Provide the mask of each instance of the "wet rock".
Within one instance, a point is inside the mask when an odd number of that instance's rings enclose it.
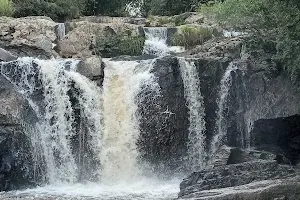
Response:
[[[0,61],[9,61],[16,60],[17,58],[17,57],[13,55],[9,52],[4,49],[0,48]]]
[[[251,162],[245,162],[243,163],[216,167],[212,169],[207,169],[199,172],[195,172],[185,179],[180,185],[180,190],[179,197],[190,196],[191,194],[200,192],[206,190],[235,187],[259,181],[268,180],[277,180],[289,178],[294,177],[298,173],[296,169],[291,166],[285,165],[280,165],[275,161],[255,161]]]
[[[296,176],[295,178],[282,179],[276,180],[272,180],[260,181],[240,186],[225,188],[221,189],[205,190],[186,195],[179,199],[183,200],[184,199],[188,199],[195,200],[193,199],[202,200],[254,200],[252,199],[259,200],[273,200],[277,199],[292,200],[298,200],[300,197],[300,191],[299,193],[300,186],[299,181],[300,177]]]
[[[86,58],[80,62],[77,66],[77,67],[76,71],[84,76],[85,76],[94,81],[97,82],[98,85],[102,85],[102,84],[104,77],[104,66],[102,65],[101,58],[98,56],[93,56]]]
[[[188,131],[189,122],[188,121],[188,110],[185,104],[184,91],[182,79],[180,73],[180,68],[177,58],[169,56],[169,57],[160,58],[155,61],[152,71],[157,80],[160,89],[160,93],[154,92],[149,92],[146,84],[139,95],[140,99],[138,111],[142,116],[140,124],[140,137],[138,143],[142,157],[148,162],[155,164],[158,169],[154,169],[154,171],[159,172],[168,176],[169,173],[173,174],[180,171],[184,167],[184,158],[187,153]]]

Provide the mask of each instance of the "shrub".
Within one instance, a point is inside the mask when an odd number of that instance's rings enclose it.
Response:
[[[128,36],[114,35],[110,35],[112,36],[101,37],[97,38],[96,45],[96,53],[102,56],[103,57],[112,57],[122,55],[128,55],[132,56],[141,55],[142,53],[145,40],[145,38],[141,36]]]
[[[201,27],[183,26],[180,32],[173,35],[172,40],[172,44],[176,46],[183,46],[187,48],[189,48],[202,44],[213,37],[214,33],[214,32],[211,28]]]
[[[300,27],[300,2],[297,0],[284,1],[280,0],[227,0],[222,3],[217,3],[213,6],[202,6],[199,11],[214,19],[218,22],[226,26],[230,26],[250,32],[252,36],[247,39],[254,41],[258,44],[262,41],[267,44],[274,44],[271,46],[275,46],[275,51],[270,52],[267,47],[251,46],[250,51],[263,51],[270,54],[273,60],[283,66],[283,69],[289,74],[292,81],[296,84],[300,86],[300,33],[299,35]]]
[[[84,0],[79,0],[75,1],[69,0],[52,0],[54,1],[46,0],[39,0],[41,1],[33,0],[27,0],[23,1],[15,1],[16,8],[14,13],[14,17],[36,16],[48,16],[51,18],[55,21],[60,21],[62,22],[71,19],[79,17],[85,8]]]
[[[159,25],[164,25],[172,22],[173,21],[169,18],[170,17],[162,16],[158,18],[158,21]]]
[[[12,1],[10,0],[0,0],[0,16],[12,16],[13,12],[13,8]]]

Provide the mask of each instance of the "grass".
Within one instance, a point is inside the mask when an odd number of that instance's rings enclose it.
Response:
[[[12,16],[13,12],[13,4],[11,0],[0,0],[0,16]]]
[[[181,31],[179,31],[179,33],[174,34],[172,38],[172,44],[176,46],[183,46],[186,48],[191,48],[197,45],[200,45],[212,38],[214,35],[214,30],[211,28],[202,27],[186,26],[182,26]]]

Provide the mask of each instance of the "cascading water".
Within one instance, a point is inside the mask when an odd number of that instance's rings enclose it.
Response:
[[[144,82],[148,82],[148,84],[153,84],[153,75],[149,73],[150,68],[146,69],[142,69],[140,63],[133,61],[122,61],[116,62],[106,61],[107,66],[105,69],[105,79],[103,85],[104,89],[103,98],[104,105],[105,127],[103,138],[103,149],[101,154],[102,176],[102,180],[110,182],[123,181],[134,181],[140,174],[140,170],[137,164],[138,152],[136,145],[137,140],[139,136],[138,118],[136,113],[137,107],[135,98],[139,92],[141,86]]]
[[[189,111],[189,123],[190,121],[189,130],[189,145],[188,149],[189,161],[189,165],[192,171],[200,170],[204,168],[206,163],[205,138],[206,125],[205,124],[205,111],[203,99],[200,88],[200,81],[196,67],[193,62],[189,62],[182,58],[179,59],[181,74],[183,80],[186,100],[188,105]]]
[[[18,59],[15,68],[6,69],[2,67],[1,73],[7,77],[12,83],[16,85],[18,89],[28,100],[34,109],[38,118],[40,118],[36,125],[35,138],[38,141],[32,141],[37,153],[42,154],[46,167],[46,173],[45,178],[49,183],[62,182],[74,182],[76,179],[76,166],[71,151],[68,140],[73,134],[73,130],[72,126],[73,122],[72,111],[71,105],[68,94],[68,77],[64,75],[64,68],[66,63],[63,61],[45,61],[28,58]],[[43,108],[39,107],[34,99],[34,91],[39,89],[43,92],[44,100]],[[38,78],[35,77],[39,71]],[[33,156],[37,158],[42,156]],[[41,86],[45,86],[42,90]]]
[[[58,23],[57,28],[57,36],[58,40],[62,40],[64,38],[66,34],[66,30],[65,23]]]
[[[221,80],[220,84],[220,88],[218,102],[217,118],[215,127],[216,133],[213,137],[211,143],[209,155],[213,157],[221,145],[224,144],[224,140],[227,135],[227,130],[229,126],[228,115],[228,109],[229,111],[228,104],[230,91],[233,86],[233,78],[232,73],[235,73],[236,80],[239,75],[238,70],[238,63],[231,62],[225,72]],[[236,115],[240,115],[237,120],[237,127],[239,132],[240,132],[236,139],[238,139],[241,147],[248,148],[250,147],[250,141],[249,130],[244,130],[240,127],[239,123],[244,124],[244,119],[242,109],[243,111],[243,105],[241,105],[246,99],[242,99],[238,102],[240,94],[235,94],[235,98],[236,104],[240,104],[235,106],[239,109],[236,111]],[[245,84],[243,78],[243,72],[242,72],[242,77],[241,84],[237,79],[235,82],[236,92],[240,92],[245,93]]]
[[[234,62],[230,63],[223,76],[221,80],[220,87],[218,103],[217,117],[216,124],[216,133],[213,137],[211,143],[210,151],[209,155],[213,157],[222,143],[223,140],[227,133],[227,126],[228,128],[227,122],[227,118],[225,112],[226,112],[226,108],[227,98],[229,94],[230,88],[232,84],[232,77],[231,73],[237,70],[237,64],[236,66]]]
[[[105,61],[105,77],[102,90],[94,83],[76,72],[76,61],[68,60],[64,61],[54,60],[47,61],[29,58],[20,58],[13,68],[1,68],[1,73],[16,86],[19,92],[23,94],[33,107],[39,120],[30,134],[34,157],[39,173],[45,173],[45,179],[50,185],[40,188],[18,192],[17,195],[28,195],[33,194],[45,198],[58,196],[68,198],[76,196],[84,196],[108,199],[167,199],[176,197],[178,190],[179,180],[163,182],[154,177],[147,177],[143,175],[143,169],[139,164],[139,153],[136,145],[139,134],[139,123],[140,117],[137,112],[139,101],[136,97],[141,94],[141,89],[154,90],[158,93],[159,86],[151,71],[154,60],[137,62],[133,61]],[[88,187],[74,183],[84,180],[96,180],[97,183],[90,183]],[[89,165],[96,165],[96,170],[91,169]],[[92,156],[92,163],[87,157]],[[16,195],[15,193],[7,193],[7,195]],[[74,141],[76,146],[79,150],[74,149]],[[45,166],[44,172],[40,165]]]
[[[170,51],[170,50],[167,44],[168,34],[168,29],[165,27],[157,27],[153,28],[144,28],[146,39],[145,41],[143,53],[145,54],[161,56],[168,55]]]

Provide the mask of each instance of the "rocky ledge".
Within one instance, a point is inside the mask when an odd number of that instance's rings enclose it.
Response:
[[[180,187],[179,199],[191,199],[220,200],[276,200],[293,200],[300,199],[300,185],[299,168],[295,166],[284,164],[278,164],[282,162],[282,157],[279,159],[278,155],[263,151],[251,150],[244,150],[237,148],[223,147],[221,156],[226,162],[220,162],[220,160],[212,164],[212,168],[205,169],[201,171],[192,173],[192,174],[181,182]]]

